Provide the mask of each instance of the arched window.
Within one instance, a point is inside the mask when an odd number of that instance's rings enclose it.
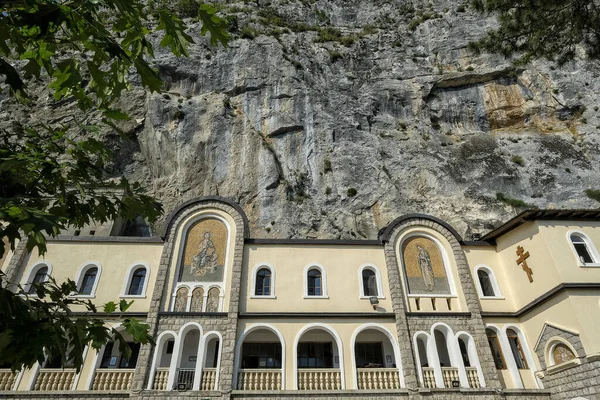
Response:
[[[462,337],[458,339],[458,341],[459,347],[462,359],[465,367],[471,367],[471,365],[468,353],[468,348],[466,343]]]
[[[271,296],[271,270],[267,268],[262,268],[256,273],[255,296]]]
[[[518,369],[528,369],[528,365],[526,359],[524,351],[517,333],[512,329],[506,330],[507,336],[514,359]]]
[[[481,288],[481,291],[484,297],[494,297],[495,295],[494,289],[491,282],[490,277],[488,272],[482,269],[478,269],[477,273]]]
[[[323,296],[323,283],[322,274],[320,270],[316,268],[308,270],[307,277],[307,296]]]
[[[364,297],[365,296],[369,297],[374,296],[378,296],[377,279],[375,272],[373,270],[365,268],[362,272],[362,279]]]
[[[593,264],[598,262],[595,256],[595,252],[593,248],[593,245],[585,235],[581,233],[573,233],[569,236],[572,245],[577,257],[581,264]]]
[[[147,272],[145,267],[138,267],[134,272],[131,279],[130,285],[127,294],[130,295],[142,295],[144,291],[146,278],[146,274]]]
[[[38,269],[30,283],[29,289],[27,290],[28,294],[34,294],[36,293],[36,289],[35,285],[41,283],[45,282],[48,278],[48,267],[46,266],[42,266],[42,267]]]
[[[495,364],[496,368],[500,370],[507,369],[503,354],[498,337],[497,333],[492,329],[488,328],[486,331],[487,338],[492,354]]]
[[[78,292],[82,295],[92,295],[95,284],[98,272],[98,267],[92,267],[87,269],[81,281]]]

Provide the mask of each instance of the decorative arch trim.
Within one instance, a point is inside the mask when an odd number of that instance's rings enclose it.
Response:
[[[451,268],[450,258],[446,249],[439,239],[424,231],[416,231],[402,235],[399,243],[400,265],[402,277],[406,290],[406,295],[409,297],[443,297],[445,298],[457,296],[457,290],[453,275]],[[408,280],[406,274],[405,264],[403,252],[403,248],[406,241],[416,237],[422,237],[432,241],[437,247],[441,255],[448,283],[450,294],[431,294],[431,295],[424,293],[409,293],[408,288]]]
[[[31,266],[25,275],[26,280],[22,282],[24,291],[27,293],[31,286],[32,281],[39,270],[44,267],[47,267],[48,270],[44,279],[45,283],[51,275],[53,267],[51,263],[46,261],[40,261]]]
[[[163,348],[170,338],[174,339],[174,343],[177,343],[178,339],[178,334],[174,331],[165,331],[158,335],[156,341],[156,345],[154,349],[154,353],[150,371],[147,387],[148,391],[153,389],[154,379],[156,374],[157,366],[159,358],[162,354]],[[169,370],[171,367],[169,365]],[[171,374],[171,371],[168,372]]]
[[[97,267],[97,273],[90,294],[85,294],[74,293],[73,296],[78,297],[87,297],[91,298],[95,297],[95,294],[101,277],[102,269],[100,262],[96,261],[87,261],[79,267],[77,272],[75,281],[77,286],[77,290],[79,291],[81,287],[82,281],[87,271],[92,268]]]
[[[192,199],[180,205],[173,210],[166,219],[165,223],[160,235],[162,239],[165,239],[170,228],[179,213],[192,206],[204,203],[217,202],[231,207],[242,217],[243,223],[243,235],[244,239],[249,238],[249,223],[246,215],[241,206],[228,198],[217,196],[205,196]]]
[[[397,218],[389,224],[381,231],[378,238],[384,242],[389,242],[392,234],[396,227],[401,225],[405,222],[412,219],[422,219],[431,221],[436,223],[442,226],[446,229],[457,239],[459,243],[464,242],[462,238],[454,228],[446,222],[436,217],[424,214],[416,213],[410,213]]]
[[[511,329],[516,332],[523,350],[529,368],[528,369],[532,371],[533,374],[536,379],[536,383],[539,389],[542,387],[540,380],[536,377],[537,368],[536,364],[526,338],[521,329],[517,326],[513,324],[508,324],[504,326],[503,331],[504,336],[506,339],[508,344],[508,339],[507,330]],[[509,354],[512,360],[514,357],[510,345],[506,348],[509,352],[504,354]]]
[[[475,280],[475,283],[480,299],[505,299],[502,295],[496,276],[492,269],[488,266],[484,264],[478,264],[474,269],[473,279]],[[478,271],[480,270],[485,271],[488,275],[491,284],[494,291],[494,296],[484,296],[483,289],[479,278]]]
[[[366,330],[376,330],[384,334],[389,340],[394,352],[394,360],[398,370],[400,387],[405,387],[405,383],[402,368],[402,364],[401,355],[398,344],[394,335],[386,328],[380,324],[372,323],[367,323],[358,327],[354,332],[351,339],[352,370],[354,371],[354,386],[358,389],[356,360],[355,349],[356,339],[360,333]]]
[[[372,264],[362,264],[358,269],[358,274],[359,290],[360,298],[364,298],[363,299],[371,297],[364,294],[363,280],[362,275],[363,270],[367,269],[373,271],[375,274],[376,281],[377,291],[378,292],[376,297],[379,299],[385,299],[383,288],[382,277],[380,271],[376,265]]]
[[[148,284],[150,280],[151,270],[147,263],[143,262],[134,262],[128,269],[126,273],[126,278],[121,293],[121,297],[142,298],[146,297],[147,290]],[[145,268],[146,272],[144,282],[142,288],[142,295],[133,295],[128,293],[132,282],[133,274],[140,267]]]
[[[304,274],[303,272],[304,280],[304,298],[309,299],[318,299],[320,298],[324,299],[328,298],[327,281],[327,277],[325,268],[321,265],[317,263],[309,263],[304,269]],[[317,269],[321,272],[322,288],[322,295],[308,295],[308,272],[312,269]]]
[[[276,299],[275,288],[276,279],[275,274],[275,268],[270,264],[265,262],[261,262],[256,264],[252,270],[252,275],[250,291],[250,298],[265,299]],[[270,295],[258,295],[255,293],[256,287],[256,281],[257,273],[264,268],[268,269],[271,273],[270,290]]]
[[[258,323],[246,327],[236,342],[235,353],[235,372],[233,382],[233,387],[236,388],[238,383],[237,380],[238,375],[237,372],[241,367],[241,349],[245,338],[254,331],[262,329],[268,330],[275,334],[278,338],[282,347],[282,358],[281,362],[282,366],[281,385],[282,390],[285,389],[286,346],[284,336],[275,326],[268,324]]]
[[[575,258],[578,265],[582,267],[600,267],[600,254],[597,249],[592,240],[587,234],[580,230],[569,230],[566,235],[569,244],[573,252]],[[576,250],[571,237],[572,235],[576,235],[582,238],[585,244],[590,256],[594,261],[591,263],[586,263],[581,261],[579,255]]]
[[[562,365],[556,363],[552,354],[554,350],[557,345],[561,344],[565,346],[572,352],[575,357],[574,359],[578,360],[579,356],[573,345],[567,340],[558,336],[553,336],[547,340],[544,350],[544,355],[547,369],[552,367]]]
[[[312,323],[303,327],[296,336],[294,343],[293,351],[294,357],[297,355],[299,341],[304,334],[312,330],[316,330],[320,329],[325,331],[332,336],[336,343],[339,359],[339,365],[341,380],[341,388],[342,390],[346,388],[345,382],[344,363],[344,353],[342,345],[342,341],[338,333],[328,325],[320,323]],[[294,379],[294,390],[298,390],[298,368],[297,363],[294,363],[293,373]]]

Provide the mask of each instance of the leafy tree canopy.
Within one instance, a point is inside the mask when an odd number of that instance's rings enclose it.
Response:
[[[162,206],[145,194],[141,187],[122,178],[110,179],[105,168],[112,154],[100,137],[100,127],[88,124],[93,115],[100,115],[105,125],[120,132],[115,122],[130,118],[112,105],[130,86],[130,79],[137,76],[145,88],[151,91],[161,91],[162,82],[150,63],[154,55],[150,35],[161,36],[160,46],[168,48],[175,56],[187,56],[187,46],[193,41],[184,22],[163,6],[148,13],[142,0],[2,0],[0,4],[0,91],[6,90],[22,103],[30,103],[29,86],[36,80],[46,83],[56,102],[75,103],[80,112],[68,126],[38,122],[33,127],[14,120],[11,128],[0,128],[0,238],[8,240],[14,250],[17,240],[25,240],[28,250],[46,251],[46,235],[54,237],[68,226],[81,227],[92,222],[101,223],[121,217],[132,219],[139,215],[153,222],[162,212]],[[121,352],[127,356],[131,351],[118,331],[93,315],[97,310],[92,303],[71,295],[78,290],[73,280],[58,284],[54,280],[34,285],[36,297],[21,289],[9,290],[15,285],[0,271],[0,366],[9,365],[14,371],[49,358],[61,357],[64,366],[68,360],[78,371],[83,362],[83,349],[88,344],[97,349],[113,338],[119,340]],[[201,34],[209,33],[213,45],[227,43],[226,21],[218,16],[211,5],[186,0],[187,17],[195,9],[201,25]],[[136,342],[153,343],[147,325],[132,318],[121,318],[122,327]],[[106,315],[126,312],[131,303],[123,302],[104,305]],[[80,307],[90,312],[92,317],[73,313],[72,309]],[[0,258],[6,250],[0,245]]]
[[[101,113],[103,122],[118,131],[115,121],[129,119],[126,114],[111,106],[130,86],[130,77],[138,75],[144,87],[151,91],[161,91],[162,82],[148,61],[155,55],[149,36],[155,34],[162,35],[160,45],[169,49],[176,56],[187,56],[187,46],[194,40],[187,32],[183,21],[163,7],[149,14],[141,0],[8,0],[0,3],[0,78],[4,75],[4,84],[0,86],[6,88],[22,102],[28,103],[28,83],[37,78],[48,79],[48,86],[56,101],[74,101],[83,113]],[[22,232],[27,239],[28,251],[37,248],[42,254],[45,250],[45,235],[55,236],[68,225],[80,227],[93,221],[103,223],[120,215],[128,219],[141,215],[152,223],[162,212],[161,206],[143,193],[142,188],[124,180],[107,180],[105,169],[111,153],[98,137],[98,127],[86,125],[84,119],[68,126],[23,126],[16,121],[16,129],[0,130],[0,237],[7,237],[13,249]],[[227,44],[226,21],[215,14],[217,10],[208,4],[200,4],[188,0],[188,10],[193,7],[202,23],[201,34],[209,33],[212,44]],[[5,249],[0,246],[0,258]]]
[[[506,57],[517,56],[516,63],[525,63],[534,58],[546,58],[562,64],[575,58],[577,54],[577,46],[582,44],[590,58],[600,58],[600,4],[597,0],[472,0],[472,4],[476,10],[485,13],[497,14],[499,19],[499,27],[488,32],[484,38],[470,45],[471,49],[478,51],[485,50],[502,54]]]

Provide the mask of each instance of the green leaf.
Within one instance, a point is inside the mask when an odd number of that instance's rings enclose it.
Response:
[[[107,303],[104,306],[104,312],[108,314],[113,313],[116,311],[117,305],[115,302],[112,301]]]

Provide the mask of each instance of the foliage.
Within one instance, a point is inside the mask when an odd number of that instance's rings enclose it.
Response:
[[[521,156],[516,155],[512,157],[511,156],[511,161],[516,164],[520,166],[524,166],[526,164]]]
[[[357,192],[356,188],[352,187],[351,187],[347,189],[347,195],[348,197],[352,197],[356,196]]]
[[[589,198],[596,201],[600,202],[600,190],[588,189],[587,190],[586,188],[585,193],[587,196]]]
[[[562,64],[575,58],[578,45],[583,45],[591,58],[600,58],[600,9],[596,0],[472,0],[473,7],[482,13],[498,15],[499,28],[489,31],[485,37],[478,41],[471,44],[470,48],[476,51],[485,50],[500,53],[506,57],[517,56],[516,62],[523,64],[534,58],[546,58]]]
[[[98,350],[110,340],[118,341],[120,350],[126,358],[131,355],[131,350],[123,337],[123,331],[131,336],[135,342],[146,344],[154,344],[153,338],[148,335],[148,326],[132,318],[123,318],[122,313],[126,312],[132,303],[122,299],[119,303],[110,302],[105,305],[103,310],[108,318],[118,310],[122,330],[109,326],[101,319],[75,315],[72,308],[81,307],[90,312],[97,313],[96,308],[90,301],[71,296],[76,290],[76,283],[70,280],[59,285],[51,277],[48,282],[33,285],[34,289],[28,293],[21,288],[15,293],[9,290],[0,290],[0,361],[0,365],[9,365],[14,372],[24,367],[31,368],[35,363],[60,357],[63,365],[72,365],[79,372],[83,364],[84,349],[88,344],[93,348]],[[4,274],[0,271],[0,287],[6,284]]]
[[[496,195],[496,199],[507,205],[517,208],[522,208],[535,209],[539,208],[537,206],[527,203],[521,200],[508,197],[503,193],[497,191]]]
[[[0,10],[0,76],[6,78],[0,89],[7,88],[21,101],[28,102],[28,84],[35,78],[45,78],[55,101],[74,102],[84,114],[100,113],[104,123],[120,132],[114,122],[128,119],[127,115],[111,106],[130,86],[131,70],[135,72],[144,87],[151,91],[161,91],[162,82],[148,61],[154,54],[149,35],[155,32],[162,33],[161,45],[177,56],[187,55],[187,46],[194,41],[185,31],[187,27],[180,19],[163,9],[158,10],[157,21],[151,20],[141,1],[121,0],[73,0],[66,2],[28,0],[2,2]],[[28,251],[36,247],[41,254],[45,251],[45,235],[55,236],[68,225],[80,227],[93,221],[102,222],[121,216],[131,218],[141,215],[152,222],[162,211],[160,205],[144,194],[139,186],[130,184],[125,179],[108,181],[104,168],[111,154],[98,136],[99,129],[78,121],[72,126],[22,126],[16,122],[17,129],[0,131],[0,221],[0,236],[8,238],[13,248],[23,233],[28,240]],[[210,33],[212,44],[227,44],[226,21],[215,14],[214,6],[198,4],[197,15],[203,21],[201,34]],[[0,248],[0,257],[5,249]]]

